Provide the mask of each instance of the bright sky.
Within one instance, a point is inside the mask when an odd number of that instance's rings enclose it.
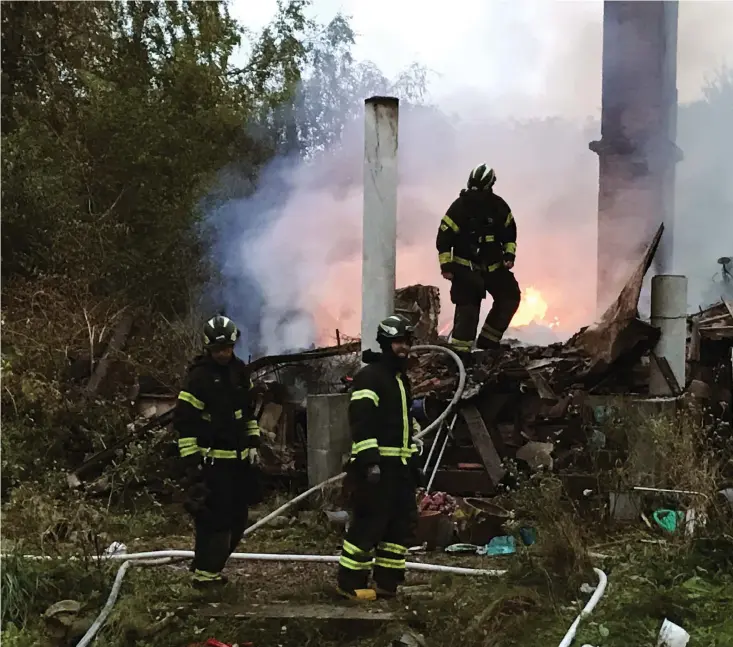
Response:
[[[357,33],[356,58],[374,61],[389,78],[413,62],[420,62],[435,73],[430,87],[432,98],[446,108],[459,99],[462,107],[468,102],[478,105],[487,101],[504,107],[506,113],[544,115],[548,114],[583,115],[597,114],[599,110],[603,3],[597,0],[459,0],[433,4],[418,0],[314,0],[309,14],[326,23],[339,11],[352,18],[352,26]],[[708,0],[681,0],[679,14],[678,85],[681,102],[697,98],[705,77],[725,63],[733,65],[733,2]],[[266,25],[276,11],[276,0],[232,0],[231,9],[234,16],[247,27],[256,30]]]

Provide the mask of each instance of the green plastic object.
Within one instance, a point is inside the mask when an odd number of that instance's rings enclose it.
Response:
[[[653,518],[659,527],[668,532],[673,533],[677,530],[677,526],[679,522],[683,521],[685,516],[684,512],[666,509],[659,509],[653,512]]]

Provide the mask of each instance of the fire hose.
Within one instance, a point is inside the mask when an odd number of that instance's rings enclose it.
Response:
[[[432,423],[415,435],[414,439],[418,441],[435,429],[439,428],[460,400],[465,387],[466,375],[465,368],[459,356],[449,348],[435,345],[419,345],[412,348],[413,351],[439,351],[449,355],[457,365],[459,373],[459,382],[454,395],[447,407]],[[339,483],[346,475],[346,471],[330,478],[325,481],[310,488],[267,515],[246,529],[244,536],[250,534],[282,514],[293,506],[309,496],[332,484]]]
[[[193,551],[173,551],[169,550],[123,555],[111,555],[103,558],[124,560],[118,571],[107,601],[100,614],[76,647],[87,647],[104,624],[116,601],[126,572],[133,560],[143,560],[140,564],[158,564],[165,563],[175,557],[193,557]],[[451,350],[442,346],[432,345],[421,345],[413,347],[412,351],[438,351],[449,355],[456,363],[459,373],[459,382],[454,396],[444,411],[427,427],[414,436],[414,440],[418,441],[434,429],[439,428],[450,413],[457,405],[464,391],[466,378],[465,368],[459,356]],[[333,483],[337,483],[347,475],[343,472],[307,490],[267,515],[246,529],[244,536],[250,534],[310,495]],[[254,559],[274,561],[338,562],[338,556],[304,555],[283,555],[248,553],[232,553],[230,559]],[[434,572],[445,572],[457,574],[500,575],[505,571],[466,568],[411,562],[406,562],[406,568]],[[153,559],[157,561],[146,561]]]
[[[97,557],[98,560],[117,560],[123,562],[117,573],[109,596],[101,612],[79,642],[76,647],[88,647],[106,621],[118,597],[124,577],[131,564],[136,563],[142,565],[158,565],[167,563],[176,558],[189,558],[194,556],[193,551],[175,550],[163,550],[128,554],[114,553]],[[464,366],[459,357],[448,348],[432,345],[423,345],[412,348],[416,351],[427,350],[436,350],[448,354],[457,364],[459,371],[459,384],[453,397],[446,409],[429,425],[414,437],[418,441],[433,430],[438,429],[460,400],[465,386],[466,375]],[[242,560],[285,561],[302,562],[337,563],[340,557],[329,555],[298,555],[251,553],[232,553],[229,559]],[[311,494],[320,490],[329,484],[338,482],[345,477],[346,473],[341,473],[307,490],[264,517],[247,529],[244,534],[250,534]],[[499,576],[507,572],[502,570],[478,569],[412,562],[406,562],[406,568],[428,572],[442,572],[454,574]],[[590,613],[604,593],[606,582],[606,574],[598,569],[594,569],[599,578],[599,585],[596,592],[571,627],[560,646],[565,647],[572,638],[582,617]],[[43,556],[25,556],[34,559],[51,559]]]

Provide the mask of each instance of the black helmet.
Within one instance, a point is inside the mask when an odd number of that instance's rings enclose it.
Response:
[[[414,333],[415,328],[407,318],[401,315],[397,314],[388,317],[379,324],[376,338],[380,345],[388,344],[395,340],[404,339],[411,339]]]
[[[496,180],[496,175],[493,169],[488,167],[484,162],[473,169],[470,174],[468,179],[467,188],[471,190],[486,190],[492,188]]]
[[[236,342],[241,334],[232,320],[225,316],[221,315],[217,315],[205,323],[204,330],[205,345],[208,347],[215,346],[233,346]]]

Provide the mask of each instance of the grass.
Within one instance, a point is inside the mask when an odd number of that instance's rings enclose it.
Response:
[[[563,490],[561,480],[552,475],[537,478],[502,504],[517,512],[507,531],[529,524],[538,529],[538,543],[511,556],[495,558],[434,553],[409,559],[473,567],[508,569],[504,578],[485,578],[409,572],[407,584],[429,584],[430,595],[375,603],[376,608],[395,612],[397,620],[371,630],[301,620],[257,621],[239,617],[205,618],[199,610],[209,602],[243,605],[274,603],[299,605],[309,603],[345,604],[333,597],[334,564],[234,562],[227,567],[233,584],[211,599],[192,590],[186,563],[155,567],[135,566],[129,570],[116,606],[95,644],[102,647],[154,644],[160,647],[178,647],[213,637],[228,643],[251,641],[256,644],[382,647],[408,629],[424,634],[429,644],[466,647],[520,647],[558,643],[590,595],[579,592],[582,583],[597,584],[589,551],[607,553],[602,566],[609,576],[608,590],[594,612],[580,624],[577,643],[605,647],[647,647],[654,644],[664,617],[679,624],[692,634],[694,647],[731,647],[733,638],[733,525],[725,510],[712,510],[705,530],[695,540],[645,527],[640,521],[627,528],[606,528],[598,515],[577,508]],[[113,541],[125,541],[129,552],[170,548],[191,549],[191,525],[181,506],[163,507],[148,499],[125,511],[72,493],[46,492],[20,485],[3,512],[4,551],[58,555],[98,555]],[[35,562],[10,556],[2,564],[2,642],[9,646],[75,644],[104,604],[117,567],[87,560]],[[657,470],[669,478],[659,484],[710,492],[719,476],[720,464],[699,449],[699,429],[685,421],[644,420],[637,422],[653,442]],[[291,513],[280,527],[267,526],[244,540],[239,549],[248,552],[337,554],[341,539],[339,532],[328,525],[319,507],[329,503],[331,493],[321,501]],[[79,601],[81,609],[73,621],[60,628],[42,616],[50,604],[69,599]],[[282,495],[260,507],[268,512],[283,503]],[[620,482],[629,476],[621,470],[616,476]]]
[[[118,603],[97,642],[102,647],[147,644],[175,647],[211,637],[227,642],[254,640],[255,644],[304,645],[385,645],[407,627],[424,634],[431,644],[491,647],[522,647],[536,644],[538,637],[548,644],[558,643],[588,596],[577,593],[577,581],[597,582],[594,574],[578,565],[563,576],[556,570],[559,558],[556,536],[544,533],[546,540],[511,557],[491,558],[432,554],[414,558],[437,563],[510,569],[505,578],[479,578],[410,572],[407,584],[429,583],[433,598],[378,602],[378,607],[397,612],[401,621],[348,641],[341,629],[310,622],[255,622],[245,619],[204,619],[195,612],[208,598],[191,589],[186,564],[158,567],[133,567],[127,574]],[[609,589],[592,616],[580,626],[579,641],[602,647],[651,645],[665,616],[685,627],[694,636],[696,647],[721,647],[732,644],[733,630],[727,609],[733,602],[733,577],[726,564],[697,547],[640,543],[638,529],[612,544],[611,557],[603,567],[609,575]],[[33,562],[13,557],[3,564],[3,644],[51,644],[39,641],[49,633],[41,616],[48,606],[64,598],[80,601],[87,624],[98,612],[111,587],[115,569],[87,562]],[[255,562],[238,562],[228,566],[234,584],[213,600],[231,604],[289,602],[294,604],[337,603],[332,594],[334,565]],[[285,528],[260,530],[242,544],[241,551],[336,553],[341,538],[307,511]],[[182,533],[163,537],[151,534],[127,540],[128,550],[170,547],[190,548],[190,535]],[[109,528],[122,528],[124,517],[109,519]],[[151,510],[155,529],[162,523]]]

